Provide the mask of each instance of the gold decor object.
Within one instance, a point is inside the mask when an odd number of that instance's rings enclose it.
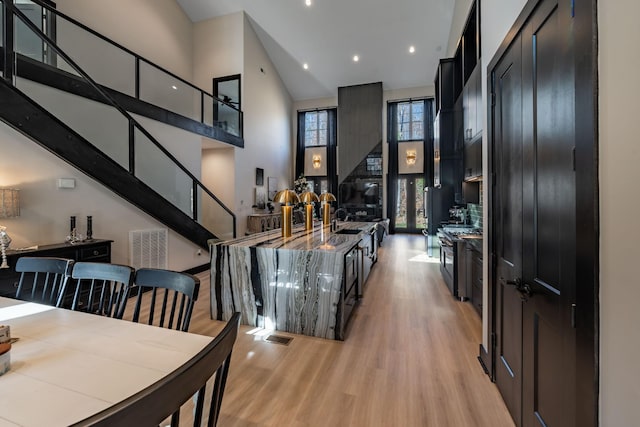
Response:
[[[315,169],[320,169],[321,165],[321,155],[317,154],[318,155],[313,155],[312,160],[312,167]]]
[[[331,221],[330,202],[337,201],[334,195],[328,192],[324,192],[319,195],[319,199],[322,203],[323,207],[323,225],[325,226],[330,225]]]
[[[414,165],[416,164],[417,152],[414,148],[413,150],[407,150],[406,153],[406,164],[409,165]]]
[[[319,198],[314,192],[310,191],[306,191],[299,195],[300,202],[305,203],[305,229],[308,231],[313,229],[313,202],[319,202]]]
[[[282,233],[282,237],[290,237],[292,229],[293,217],[292,213],[293,207],[290,205],[300,203],[299,197],[294,191],[287,189],[279,191],[275,195],[273,201],[277,203],[281,203],[282,219],[281,223]]]

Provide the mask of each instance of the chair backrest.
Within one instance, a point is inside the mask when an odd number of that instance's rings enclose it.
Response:
[[[131,267],[123,265],[104,263],[82,262],[75,262],[72,272],[72,276],[77,282],[71,309],[121,319],[124,313],[135,270]]]
[[[224,329],[202,350],[184,365],[154,384],[123,401],[74,425],[75,426],[122,426],[155,427],[168,417],[172,416],[171,426],[179,424],[180,408],[192,397],[196,397],[195,407],[193,412],[194,426],[201,426],[203,416],[207,381],[215,376],[209,402],[208,426],[215,426],[218,419],[231,359],[232,350],[237,336],[240,320],[240,313],[234,313]]]
[[[68,281],[74,261],[70,259],[46,257],[22,257],[17,260],[15,271],[21,273],[17,290],[15,295],[16,299],[26,300],[49,305],[61,306]]]
[[[184,331],[188,331],[194,304],[198,297],[200,282],[198,278],[192,275],[185,273],[159,269],[140,268],[136,271],[133,288],[131,293],[136,295],[136,303],[133,315],[133,322],[139,322],[141,315],[147,324]],[[141,314],[143,300],[145,309]]]

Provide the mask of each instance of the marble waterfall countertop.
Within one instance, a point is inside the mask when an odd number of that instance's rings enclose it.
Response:
[[[280,229],[251,235],[223,242],[211,242],[211,318],[226,321],[235,310],[241,312],[243,324],[331,339],[341,339],[343,284],[345,257],[376,224],[359,222],[340,222],[335,233],[320,223],[311,231],[306,231],[303,227],[293,228],[291,238],[282,238]],[[343,229],[362,231],[357,234],[340,234]]]

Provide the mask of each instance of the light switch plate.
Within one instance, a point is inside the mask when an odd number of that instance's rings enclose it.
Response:
[[[59,178],[57,182],[58,188],[63,189],[71,189],[75,188],[75,179],[73,178]]]

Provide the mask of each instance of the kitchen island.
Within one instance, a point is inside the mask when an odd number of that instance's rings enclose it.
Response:
[[[228,320],[234,311],[241,312],[243,324],[264,328],[330,339],[343,339],[347,322],[360,294],[371,264],[375,258],[375,223],[344,222],[339,224],[335,232],[318,223],[312,231],[307,231],[302,227],[294,228],[291,237],[283,238],[279,229],[227,241],[210,243],[211,261],[211,319]],[[363,268],[366,260],[369,264],[369,269]]]

